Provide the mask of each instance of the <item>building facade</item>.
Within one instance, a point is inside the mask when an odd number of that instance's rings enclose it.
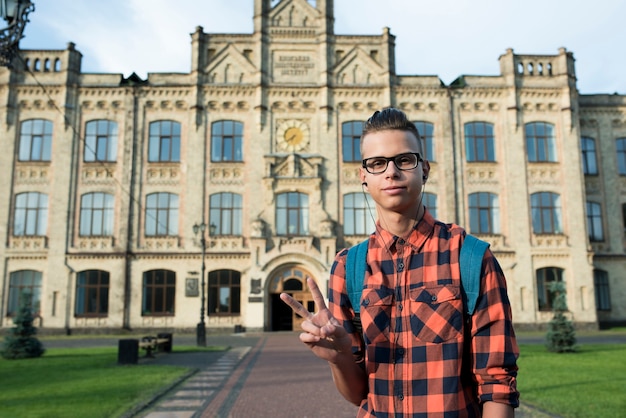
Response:
[[[1,135],[4,151],[0,156],[0,259],[0,326],[9,327],[25,291],[33,294],[38,326],[52,331],[103,332],[125,329],[194,329],[205,312],[208,329],[296,330],[301,320],[279,301],[279,292],[286,291],[314,309],[304,278],[311,277],[325,290],[336,251],[362,241],[373,228],[376,208],[361,188],[359,138],[364,120],[374,111],[391,105],[404,110],[422,133],[431,172],[423,201],[438,219],[463,225],[468,231],[490,242],[507,278],[514,319],[519,327],[542,327],[552,318],[549,282],[565,281],[570,316],[581,328],[626,322],[626,95],[580,95],[577,89],[573,54],[562,48],[556,55],[518,55],[509,49],[501,56],[499,76],[462,76],[447,86],[437,76],[399,75],[395,72],[395,38],[386,27],[380,35],[335,35],[332,0],[255,0],[252,34],[213,34],[199,26],[191,36],[192,52],[190,73],[151,73],[146,77],[81,73],[81,55],[71,43],[65,50],[25,50],[13,69],[0,69]]]

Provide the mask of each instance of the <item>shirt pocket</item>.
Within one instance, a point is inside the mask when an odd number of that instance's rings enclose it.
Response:
[[[367,344],[370,344],[388,340],[393,303],[393,290],[388,288],[365,288],[362,293],[361,306],[361,321],[363,328],[364,339]]]
[[[412,332],[418,341],[430,343],[440,343],[461,338],[463,329],[463,315],[461,291],[459,286],[449,285],[438,285],[421,287],[410,291],[410,321]]]

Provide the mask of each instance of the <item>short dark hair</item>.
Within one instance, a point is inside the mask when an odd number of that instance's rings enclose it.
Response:
[[[423,153],[422,140],[417,128],[414,123],[409,120],[404,112],[395,108],[390,107],[376,112],[365,122],[361,137],[361,144],[362,146],[363,138],[368,134],[381,131],[390,130],[399,130],[413,133],[417,140],[420,153]]]

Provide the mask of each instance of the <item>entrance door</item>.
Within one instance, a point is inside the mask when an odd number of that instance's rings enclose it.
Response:
[[[270,288],[271,296],[270,298],[271,302],[268,308],[270,309],[269,316],[270,324],[269,329],[273,331],[300,331],[302,323],[305,319],[293,312],[290,307],[280,299],[279,294],[283,292],[288,294],[298,301],[311,312],[315,312],[315,303],[306,284],[306,278],[311,276],[302,270],[297,268],[288,268],[278,273],[271,281]]]

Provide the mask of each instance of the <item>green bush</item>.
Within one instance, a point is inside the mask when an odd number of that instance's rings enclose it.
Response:
[[[551,283],[550,290],[553,295],[553,309],[554,315],[548,326],[548,331],[546,337],[546,345],[548,350],[552,352],[562,353],[567,352],[575,352],[577,349],[574,324],[564,314],[567,310],[566,294],[565,285],[562,281],[556,281]]]
[[[37,329],[33,326],[34,318],[32,312],[32,295],[25,291],[21,296],[21,300],[20,307],[14,321],[15,326],[11,329],[5,339],[3,350],[0,353],[5,359],[15,359],[34,358],[42,356],[45,351],[42,344],[35,336]]]

